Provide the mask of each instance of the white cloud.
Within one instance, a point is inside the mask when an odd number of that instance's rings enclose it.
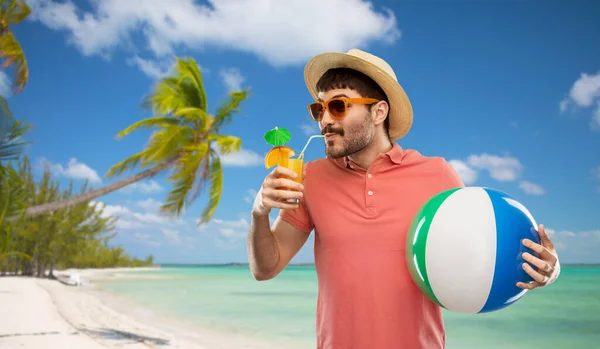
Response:
[[[179,233],[179,231],[172,229],[165,228],[161,228],[160,230],[167,240],[172,244],[178,245],[182,243]]]
[[[97,205],[98,210],[99,209],[103,209],[103,212],[102,217],[105,217],[104,218],[113,216],[114,217],[121,217],[129,215],[132,213],[128,208],[123,206],[117,205],[108,205],[102,202],[97,202],[93,201],[89,204],[92,205]]]
[[[600,73],[593,75],[582,73],[579,78],[573,85],[570,90],[569,97],[569,102],[574,102],[578,106],[583,107],[587,107],[591,106],[594,100],[598,97],[600,97]]]
[[[223,166],[238,167],[247,167],[259,165],[264,163],[264,157],[253,151],[245,149],[240,149],[238,152],[222,155],[220,157]]]
[[[46,166],[48,166],[52,174],[56,176],[80,180],[89,180],[90,183],[95,184],[102,183],[102,180],[96,171],[84,163],[80,162],[76,158],[71,158],[65,166],[58,163],[53,163],[44,158],[39,158],[37,161],[37,166],[42,169]]]
[[[521,181],[519,184],[519,188],[523,190],[526,194],[531,195],[537,195],[537,196],[545,194],[545,189],[540,186],[540,185],[526,181]]]
[[[511,182],[519,179],[523,170],[523,166],[517,158],[511,157],[506,155],[502,157],[485,153],[478,155],[469,155],[465,161],[457,159],[453,159],[448,161],[453,167],[466,186],[475,184],[479,176],[479,171],[484,170],[488,172],[490,176],[496,180],[503,182]],[[539,185],[528,181],[520,180],[518,187],[529,195],[543,195],[546,191]]]
[[[197,225],[197,218],[171,217],[151,212],[161,203],[152,199],[148,199],[134,202],[129,206],[107,204],[103,202],[92,202],[91,204],[104,209],[103,216],[119,218],[116,224],[117,232],[130,237],[135,237],[130,243],[151,246],[173,245],[185,249],[196,249],[199,242],[200,231],[205,240],[208,236],[218,248],[226,249],[236,248],[246,237],[250,226],[248,214],[241,214],[237,220],[227,220],[216,218],[207,223],[200,226]]]
[[[247,203],[252,204],[254,201],[257,194],[257,190],[253,189],[249,189],[247,192],[247,195],[244,196],[244,201]]]
[[[221,242],[221,246],[225,246],[222,244],[234,244],[246,238],[250,224],[246,218],[243,217],[238,220],[232,221],[226,221],[218,219],[214,219],[212,222],[215,228],[219,235],[217,239]]]
[[[478,175],[476,170],[470,167],[464,162],[460,160],[450,160],[449,162],[453,167],[457,173],[464,183],[466,185],[471,185],[475,183],[477,179]]]
[[[147,210],[141,212],[125,206],[117,205],[111,205],[101,202],[93,202],[90,204],[98,204],[98,208],[104,208],[103,216],[108,217],[110,216],[119,218],[117,225],[118,228],[123,229],[156,228],[167,228],[180,227],[186,224],[184,220],[178,217],[172,217],[158,213],[153,213]],[[148,204],[146,203],[141,206],[148,206]]]
[[[141,233],[137,232],[133,234],[133,236],[137,242],[143,245],[151,246],[152,247],[158,247],[162,245],[160,242],[153,240],[153,236],[147,233]]]
[[[12,93],[12,88],[11,84],[12,84],[11,80],[7,74],[3,71],[0,71],[0,95],[7,97],[11,95]]]
[[[159,210],[162,204],[160,201],[151,198],[147,198],[149,199],[141,200],[136,202],[135,205],[147,211],[155,211]]]
[[[144,228],[144,226],[142,223],[125,219],[120,219],[116,222],[115,227],[120,230],[134,230]]]
[[[598,251],[600,248],[600,229],[585,230],[581,231],[557,230],[546,227],[545,230],[555,247],[562,264],[567,263],[600,263],[600,257]]]
[[[145,59],[136,55],[125,60],[128,65],[137,67],[146,75],[151,78],[157,80],[164,77],[169,74],[173,72],[173,69],[175,62],[174,58],[170,56],[168,57],[156,59]],[[207,74],[209,70],[197,63],[199,68],[203,74]]]
[[[135,56],[127,59],[127,64],[138,67],[141,71],[149,77],[155,79],[161,78],[170,72],[173,65],[173,60],[171,59],[161,61],[151,60],[144,59],[138,56]]]
[[[129,185],[120,189],[121,192],[129,194],[136,192],[143,194],[149,194],[154,193],[161,192],[163,189],[160,184],[153,180],[150,180],[142,182],[136,182]]]
[[[592,118],[590,121],[590,128],[595,131],[600,130],[600,101],[598,101],[595,111],[593,113]]]
[[[595,107],[590,124],[590,128],[593,130],[600,130],[600,72],[594,75],[590,75],[586,73],[582,73],[579,78],[574,83],[569,92],[568,97],[564,98],[559,104],[560,111],[563,112],[567,111],[570,105],[573,103],[575,107],[584,108],[591,108],[596,100]]]
[[[597,183],[596,189],[600,192],[600,166],[598,166],[593,169],[592,169],[591,173],[593,177],[593,178]]]
[[[236,68],[229,68],[221,70],[221,76],[225,85],[229,91],[238,91],[242,90],[242,85],[245,79],[241,74],[240,70]]]
[[[501,157],[484,153],[480,155],[471,155],[467,158],[467,162],[471,167],[479,169],[484,169],[488,171],[491,177],[499,181],[513,181],[517,179],[523,167],[519,160],[513,157],[505,156]]]
[[[319,128],[318,127],[316,123],[312,123],[310,124],[306,123],[299,126],[302,131],[306,136],[310,136],[320,134]]]
[[[324,2],[317,0],[210,0],[208,5],[195,3],[191,0],[152,0],[142,1],[104,0],[90,1],[91,12],[84,11],[70,1],[28,0],[33,12],[31,19],[40,21],[51,29],[66,31],[69,35],[68,42],[76,47],[85,55],[98,55],[109,57],[116,48],[135,50],[138,45],[159,57],[173,54],[174,47],[202,50],[213,48],[225,48],[256,55],[275,65],[295,64],[302,63],[312,55],[325,51],[345,51],[353,47],[361,47],[375,41],[393,44],[400,36],[395,15],[387,9],[376,10],[372,3],[362,0],[331,0]],[[142,37],[146,43],[135,42],[137,37]]]
[[[591,170],[593,176],[595,176],[593,177],[599,181],[600,181],[600,166],[598,166]]]
[[[144,227],[144,223],[131,219],[131,215],[134,213],[130,209],[124,206],[118,205],[108,205],[103,202],[98,202],[92,201],[89,205],[96,206],[98,210],[102,210],[102,214],[101,217],[105,218],[112,217],[119,218],[116,222],[115,227],[120,230],[134,230],[139,229]]]

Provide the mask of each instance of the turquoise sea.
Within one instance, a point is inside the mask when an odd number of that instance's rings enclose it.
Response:
[[[317,291],[316,273],[313,266],[290,266],[275,279],[260,283],[253,279],[247,266],[224,266],[176,267],[164,266],[158,271],[131,272],[140,275],[136,278],[105,279],[95,285],[102,290],[120,296],[157,314],[179,319],[202,327],[248,335],[252,337],[296,344],[300,347],[315,348],[315,307]],[[474,348],[480,349],[495,348],[527,349],[536,347],[548,349],[600,348],[600,266],[564,266],[560,278],[553,284],[546,288],[534,290],[510,307],[493,313],[473,315],[444,312],[447,335],[447,349]]]

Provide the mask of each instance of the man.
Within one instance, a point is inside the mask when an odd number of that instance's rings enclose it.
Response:
[[[406,135],[412,124],[412,108],[391,67],[383,60],[366,52],[354,49],[346,53],[328,53],[319,55],[310,60],[305,67],[305,80],[310,93],[317,101],[309,106],[310,115],[325,135],[326,157],[306,164],[303,184],[282,177],[295,175],[291,170],[279,167],[266,177],[254,203],[248,241],[249,262],[252,273],[257,280],[266,280],[276,277],[302,247],[313,229],[315,233],[315,265],[318,278],[317,327],[317,349],[436,349],[445,347],[445,334],[440,308],[426,298],[414,284],[404,261],[405,239],[410,221],[421,205],[441,191],[464,186],[454,169],[441,157],[425,157],[414,150],[403,150],[395,141]],[[531,289],[549,284],[555,280],[559,272],[558,258],[550,240],[540,224],[541,246],[527,240],[523,244],[539,253],[540,259],[526,253],[523,257],[537,269],[525,263],[523,269],[537,281],[530,284],[518,284],[522,288]],[[268,215],[274,207],[282,210],[271,228]],[[289,199],[300,199],[298,204],[290,203]]]

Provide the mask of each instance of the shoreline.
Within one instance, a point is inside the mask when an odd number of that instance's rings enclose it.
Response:
[[[132,349],[151,348],[228,349],[239,348],[252,349],[289,348],[289,343],[265,342],[238,333],[224,332],[202,327],[186,319],[170,318],[121,296],[99,289],[95,285],[95,281],[108,278],[132,278],[126,272],[160,270],[160,266],[136,268],[72,269],[54,272],[56,276],[63,276],[74,270],[81,275],[82,286],[68,286],[57,280],[18,276],[8,276],[0,277],[0,307],[15,316],[0,318],[0,348],[13,348],[36,349],[47,348]],[[136,275],[132,277],[153,277],[151,272],[144,276]]]

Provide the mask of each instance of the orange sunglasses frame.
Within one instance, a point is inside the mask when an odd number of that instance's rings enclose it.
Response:
[[[329,104],[333,101],[343,101],[345,110],[343,115],[339,117],[334,116],[330,111],[330,114],[333,118],[340,119],[346,116],[349,104],[364,104],[364,105],[376,103],[381,100],[370,98],[339,98],[333,98],[325,102],[321,101],[317,101],[309,104],[307,108],[312,119],[316,122],[320,122],[320,120],[316,120],[313,116],[311,109],[311,106],[318,104],[322,106],[324,110],[323,109],[323,114],[329,110]]]

